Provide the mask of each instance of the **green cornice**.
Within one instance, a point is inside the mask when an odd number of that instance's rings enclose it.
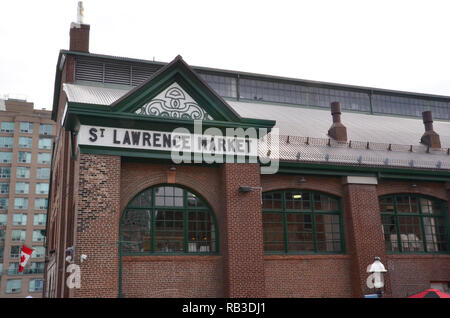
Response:
[[[315,163],[293,162],[280,162],[278,173],[291,174],[317,175],[338,176],[372,176],[377,177],[380,179],[391,179],[414,180],[449,182],[450,180],[450,171],[445,171],[426,169],[393,168],[387,167],[359,166],[353,166],[341,164],[325,164]]]

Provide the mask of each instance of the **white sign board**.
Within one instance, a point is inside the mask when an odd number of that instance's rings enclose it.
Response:
[[[78,137],[78,145],[82,145],[121,148],[163,151],[177,151],[187,153],[196,153],[228,155],[249,156],[253,157],[258,155],[258,142],[257,138],[231,136],[194,134],[188,133],[155,131],[95,126],[81,125]]]

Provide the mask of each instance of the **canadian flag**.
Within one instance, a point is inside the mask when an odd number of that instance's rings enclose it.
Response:
[[[31,255],[34,250],[24,245],[22,247],[20,258],[19,268],[19,272],[22,272],[29,259]]]

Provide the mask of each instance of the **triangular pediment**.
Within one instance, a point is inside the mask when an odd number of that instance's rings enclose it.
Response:
[[[155,117],[163,117],[167,119],[176,119],[214,121],[224,121],[238,123],[243,119],[212,89],[197,75],[195,71],[184,62],[181,56],[177,56],[173,61],[162,68],[146,81],[139,86],[133,89],[111,105],[111,109],[116,112],[133,113],[140,116]]]
[[[174,82],[150,101],[135,111],[135,113],[144,116],[153,116],[180,119],[203,120],[213,120],[213,117],[190,96],[178,83]]]

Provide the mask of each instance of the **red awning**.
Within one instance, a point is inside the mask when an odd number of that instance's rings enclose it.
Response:
[[[409,298],[450,298],[450,295],[440,291],[437,289],[429,289],[427,290],[426,290],[417,294],[407,297]]]

